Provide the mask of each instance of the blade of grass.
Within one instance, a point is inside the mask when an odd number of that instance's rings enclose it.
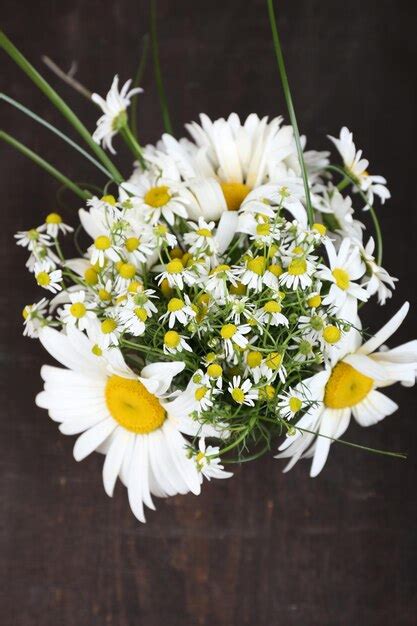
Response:
[[[95,159],[78,144],[71,139],[54,126],[42,118],[40,117],[20,103],[6,95],[0,92],[0,100],[3,100],[16,108],[58,136],[81,154],[92,163],[109,178],[112,178],[111,174]]]
[[[16,149],[58,180],[60,182],[71,190],[79,197],[83,200],[90,198],[91,194],[83,190],[48,162],[40,157],[26,146],[4,131],[0,131],[0,140],[4,141]]]
[[[314,221],[314,214],[311,202],[310,192],[306,167],[304,161],[298,126],[290,89],[277,27],[273,4],[273,0],[267,0],[268,12],[272,35],[274,48],[284,94],[290,119],[293,129],[294,135],[303,181],[306,199],[306,205],[309,224],[312,225]]]
[[[92,138],[88,130],[66,103],[14,45],[2,30],[0,33],[0,46],[46,96],[77,131],[109,172],[114,180],[119,183],[123,181],[123,177],[104,151]]]
[[[160,64],[157,33],[157,27],[156,20],[157,22],[156,0],[150,0],[150,22],[151,42],[154,66],[156,84],[161,108],[164,127],[166,132],[172,135],[173,133],[171,121],[169,113],[167,101],[163,84],[162,75]]]

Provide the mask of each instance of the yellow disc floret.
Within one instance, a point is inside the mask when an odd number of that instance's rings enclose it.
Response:
[[[36,275],[36,280],[38,285],[43,287],[47,287],[50,283],[51,281],[50,277],[48,273],[44,271],[42,271],[37,274]]]
[[[95,247],[99,250],[105,250],[111,247],[111,241],[109,237],[105,235],[101,235],[96,238],[94,242]]]
[[[296,396],[292,396],[289,400],[289,407],[292,413],[297,413],[302,407],[302,401],[297,397]]]
[[[263,256],[257,256],[247,261],[247,268],[251,271],[258,275],[262,275],[265,271],[266,267],[266,258]]]
[[[235,402],[242,405],[245,399],[245,395],[242,389],[238,388],[234,388],[231,392],[232,397]]]
[[[327,407],[334,409],[341,409],[355,406],[363,400],[373,388],[373,379],[364,375],[348,364],[340,361],[334,368],[325,388],[324,403]]]
[[[307,264],[304,258],[296,258],[291,261],[291,262],[288,267],[288,273],[291,275],[301,275],[307,272]]]
[[[282,362],[282,358],[283,358],[281,354],[277,352],[271,352],[267,357],[265,361],[266,366],[270,369],[272,370],[276,370],[280,367]]]
[[[152,187],[147,192],[144,197],[144,200],[146,204],[154,208],[159,208],[165,206],[171,200],[171,195],[169,189],[165,184],[160,186]]]
[[[159,401],[157,397],[150,393],[141,382],[114,375],[108,379],[105,390],[105,398],[108,409],[112,417],[123,427],[127,430],[139,434],[147,434],[161,427],[166,417],[166,413]]]
[[[314,223],[312,227],[312,229],[319,233],[322,237],[323,236],[326,234],[327,230],[324,224],[318,223]]]
[[[184,302],[181,299],[177,298],[172,298],[168,303],[167,308],[169,312],[176,312],[182,310],[184,306]]]
[[[98,274],[94,267],[90,266],[84,272],[84,279],[87,284],[91,286],[95,285],[98,281]]]
[[[62,217],[57,213],[53,212],[53,213],[48,214],[45,220],[46,224],[55,224],[57,225],[62,223]]]
[[[179,259],[175,259],[171,261],[166,265],[166,271],[170,274],[177,274],[182,272],[184,268],[182,261]]]
[[[216,379],[222,376],[223,371],[221,366],[219,364],[213,363],[209,365],[207,369],[207,373],[211,378],[215,378]]]
[[[134,277],[136,273],[136,269],[134,265],[130,263],[125,263],[123,262],[116,265],[120,276],[123,278],[128,280],[133,278]]]
[[[220,183],[226,202],[229,211],[237,211],[240,207],[242,203],[251,190],[251,187],[243,183],[233,182],[223,182],[225,183]]]
[[[179,344],[180,342],[180,336],[178,332],[172,330],[165,333],[164,340],[164,344],[169,348],[175,349]]]
[[[323,333],[323,337],[326,342],[330,344],[334,344],[338,342],[340,340],[341,336],[341,331],[336,326],[332,325],[329,325],[324,328]]]
[[[72,316],[78,319],[83,318],[86,313],[86,309],[85,305],[81,302],[76,302],[71,305],[69,310]]]
[[[255,368],[259,366],[261,364],[262,360],[262,354],[258,351],[251,351],[247,354],[246,358],[246,362],[247,364],[250,368]]]
[[[332,274],[338,287],[344,291],[348,289],[350,284],[349,274],[343,269],[341,268],[335,268],[332,272]]]
[[[307,306],[311,308],[316,308],[319,306],[320,306],[322,300],[320,295],[316,294],[311,296],[307,299]]]
[[[108,318],[101,322],[101,331],[105,334],[109,334],[113,332],[117,327],[117,325],[116,321],[110,318]]]
[[[282,309],[281,305],[278,302],[271,300],[264,304],[263,308],[266,313],[280,313]]]
[[[134,252],[139,247],[140,243],[140,239],[136,237],[130,237],[126,239],[125,243],[125,247],[128,251],[129,252]]]
[[[227,324],[222,327],[220,333],[222,338],[226,340],[231,339],[237,331],[237,327],[235,325],[230,323],[231,324]]]

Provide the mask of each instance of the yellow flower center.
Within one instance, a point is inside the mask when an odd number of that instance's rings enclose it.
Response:
[[[340,268],[335,268],[332,272],[332,274],[335,280],[338,287],[344,291],[348,289],[349,287],[350,282],[349,275],[344,269]]]
[[[174,259],[167,264],[166,267],[167,272],[171,274],[181,273],[183,271],[184,267],[182,262],[178,259]]]
[[[46,218],[45,222],[48,224],[58,224],[62,223],[62,219],[60,215],[57,213],[50,213]]]
[[[302,407],[302,401],[297,397],[294,396],[289,399],[289,407],[292,413],[297,413]]]
[[[282,309],[281,305],[277,302],[272,300],[267,302],[266,302],[263,308],[266,313],[280,313]]]
[[[167,347],[171,348],[175,348],[179,345],[180,341],[180,335],[175,331],[167,331],[169,332],[165,333],[164,339],[164,343]]]
[[[78,319],[83,317],[86,313],[86,308],[84,304],[80,302],[76,302],[70,306],[70,312],[72,316]]]
[[[269,384],[259,389],[259,398],[262,400],[271,400],[275,395],[275,388],[271,385]]]
[[[112,195],[105,195],[103,196],[102,196],[101,200],[106,203],[112,205],[110,206],[115,206],[116,204],[116,200],[114,196]]]
[[[218,364],[214,363],[210,365],[209,365],[207,369],[207,373],[211,378],[215,378],[215,379],[219,378],[222,374],[223,371],[221,366]]]
[[[326,342],[330,344],[334,344],[338,342],[340,340],[341,336],[341,332],[336,326],[332,325],[327,325],[329,326],[326,326],[323,332],[323,337]]]
[[[244,286],[241,282],[237,282],[236,285],[231,285],[229,289],[229,292],[234,295],[245,295],[247,290],[245,284]]]
[[[272,264],[268,266],[268,271],[271,272],[274,276],[279,277],[282,273],[283,271],[280,265],[274,264]]]
[[[44,271],[37,273],[36,278],[37,284],[40,286],[45,287],[49,285],[51,281],[50,277],[48,273]]]
[[[128,251],[129,252],[134,252],[139,247],[140,241],[137,237],[131,237],[126,239],[125,243],[125,247]]]
[[[335,409],[339,409],[352,407],[359,403],[366,397],[373,387],[373,379],[362,374],[350,365],[340,361],[334,368],[326,385],[324,399],[325,406]]]
[[[111,241],[109,237],[104,235],[101,235],[95,239],[94,246],[99,250],[104,250],[108,249],[111,245]]]
[[[207,228],[201,228],[196,230],[196,234],[197,234],[200,236],[208,238],[212,237],[212,232]]]
[[[226,202],[229,211],[237,211],[240,207],[242,203],[251,190],[251,187],[243,183],[231,182],[230,183],[224,182],[225,183],[220,183]]]
[[[104,289],[99,289],[98,293],[100,300],[105,301],[110,301],[112,297],[110,293],[106,290]]]
[[[133,264],[129,263],[123,263],[118,264],[117,267],[120,276],[125,279],[131,279],[135,276],[136,270],[135,266]]]
[[[216,274],[230,270],[230,266],[225,264],[220,264],[211,270],[210,274]]]
[[[240,404],[244,404],[243,403],[245,399],[245,395],[241,388],[234,388],[231,392],[232,397],[236,403]]]
[[[177,298],[172,298],[169,302],[167,308],[169,312],[176,312],[182,310],[184,306],[184,302],[181,299]]]
[[[145,203],[154,208],[159,208],[166,205],[171,199],[171,195],[167,186],[161,185],[162,186],[153,187],[148,190],[144,197]]]
[[[327,230],[325,226],[323,224],[319,223],[314,223],[312,229],[319,233],[322,237],[323,236],[326,234]]]
[[[297,258],[292,260],[288,268],[288,273],[291,275],[301,275],[305,273],[307,269],[307,264],[305,260],[301,258]]]
[[[246,360],[247,364],[250,368],[254,368],[258,367],[261,364],[262,360],[262,354],[258,351],[250,351],[247,355]]]
[[[236,332],[237,331],[237,327],[233,324],[225,324],[221,329],[220,333],[222,338],[227,340],[232,338]]]
[[[109,318],[104,320],[101,324],[101,331],[105,334],[109,334],[113,332],[116,329],[117,325],[116,321],[112,319]]]
[[[200,402],[205,396],[208,390],[208,388],[204,386],[200,387],[195,390],[195,399]]]
[[[162,294],[167,298],[168,297],[172,294],[173,290],[169,285],[169,283],[167,279],[165,279],[167,278],[163,279],[160,286]]]
[[[265,363],[268,368],[272,370],[277,370],[281,366],[282,360],[282,355],[279,353],[275,352],[271,352],[267,358],[266,357]]]
[[[128,291],[130,293],[136,293],[143,290],[143,286],[142,282],[138,281],[133,281],[129,284]]]
[[[145,309],[141,307],[136,307],[134,310],[134,312],[137,318],[143,322],[145,322],[147,319],[147,314],[146,309]]]
[[[248,260],[247,263],[247,268],[251,271],[258,275],[262,275],[265,271],[266,265],[266,260],[264,256],[259,256]]]
[[[105,390],[105,398],[108,409],[113,418],[123,427],[127,430],[139,434],[147,434],[161,427],[166,418],[166,414],[157,397],[150,393],[142,383],[136,380],[132,380],[115,375],[112,375],[107,382]]]
[[[269,223],[265,223],[263,224],[258,224],[256,228],[256,231],[257,235],[262,236],[266,236],[270,234],[271,230],[270,224]]]
[[[308,307],[313,308],[317,308],[321,303],[321,296],[319,295],[314,295],[310,297],[309,297],[307,301],[307,303]]]
[[[95,344],[92,348],[91,350],[94,355],[99,357],[102,356],[102,350],[99,345]]]
[[[96,270],[92,267],[90,267],[85,270],[84,275],[84,279],[87,284],[91,286],[97,284],[98,280],[98,274]]]

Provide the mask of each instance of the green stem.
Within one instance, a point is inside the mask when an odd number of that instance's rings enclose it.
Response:
[[[15,107],[34,120],[48,129],[59,137],[76,150],[92,163],[109,178],[112,178],[111,174],[95,159],[79,145],[58,129],[37,115],[20,103],[4,94],[0,93],[0,100],[3,100]]]
[[[164,126],[166,132],[172,135],[173,133],[166,96],[163,84],[162,75],[160,64],[159,56],[157,32],[156,17],[156,0],[150,0],[150,21],[151,41],[155,75],[156,82],[159,98]]]
[[[314,220],[314,213],[311,201],[307,172],[304,160],[297,121],[294,108],[286,70],[281,46],[277,28],[275,15],[273,5],[273,0],[267,0],[268,11],[273,40],[274,48],[283,89],[288,111],[293,130],[302,176],[306,199],[306,205],[309,223],[311,227]]]
[[[370,205],[368,200],[366,196],[363,192],[358,186],[357,182],[351,174],[340,167],[332,165],[328,165],[325,169],[329,171],[333,171],[343,176],[347,179],[357,188],[360,195],[368,208],[374,225],[376,238],[376,260],[378,265],[382,265],[383,251],[383,242],[382,233],[378,218],[374,207]]]
[[[46,171],[64,185],[70,189],[84,201],[92,196],[88,192],[84,191],[49,163],[40,157],[35,153],[13,137],[3,131],[0,131],[0,140],[4,141],[16,149],[29,158],[35,163]]]
[[[142,169],[146,169],[146,164],[143,156],[142,149],[140,145],[133,134],[128,125],[127,124],[120,129],[120,133],[128,146],[136,157],[137,157],[142,167]]]
[[[112,178],[118,183],[123,182],[123,177],[104,151],[92,138],[88,130],[64,101],[41,75],[37,71],[14,45],[2,31],[0,31],[0,46],[27,75],[34,83],[46,96],[69,122],[78,132],[105,167],[111,174]]]
[[[133,83],[132,87],[137,87],[141,85],[143,78],[144,73],[146,66],[148,56],[149,40],[149,35],[145,34],[142,40],[142,51],[140,60],[139,64]],[[131,103],[131,119],[132,131],[135,137],[138,137],[137,115],[138,94],[133,96]]]

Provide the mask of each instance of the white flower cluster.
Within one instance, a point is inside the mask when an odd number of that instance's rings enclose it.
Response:
[[[358,306],[375,294],[383,305],[396,284],[375,258],[373,238],[364,241],[365,227],[355,217],[352,197],[346,194],[347,187],[364,198],[368,209],[376,195],[383,201],[389,197],[384,178],[367,174],[368,166],[346,128],[333,140],[343,158],[344,179],[338,184],[329,173],[329,153],[305,152],[315,223],[309,223],[304,189],[291,126],[252,114],[242,123],[235,113],[227,119],[210,120],[206,115],[188,127],[192,140],[165,135],[155,146],[147,146],[130,179],[102,197],[92,197],[79,212],[80,222],[89,237],[89,245],[80,258],[64,259],[57,237],[71,231],[54,212],[41,227],[17,234],[18,244],[29,249],[28,267],[39,285],[54,295],[24,309],[25,334],[39,338],[45,347],[67,370],[44,366],[45,389],[37,398],[65,434],[79,434],[73,455],[79,460],[96,449],[106,454],[103,475],[106,492],[111,495],[118,476],[128,488],[130,506],[139,519],[144,520],[144,505],[153,508],[152,495],[164,496],[188,492],[199,493],[202,477],[229,477],[220,462],[271,449],[280,435],[286,435],[278,456],[289,457],[289,468],[302,456],[313,457],[312,476],[320,473],[332,442],[344,433],[352,415],[365,427],[392,413],[397,406],[377,389],[397,381],[413,384],[417,366],[417,341],[391,350],[376,351],[403,320],[407,305],[378,333],[363,344]],[[118,126],[113,121],[129,103],[128,85],[123,98],[95,99],[103,108],[98,139],[110,147]],[[205,438],[217,438],[216,447],[206,445]]]

